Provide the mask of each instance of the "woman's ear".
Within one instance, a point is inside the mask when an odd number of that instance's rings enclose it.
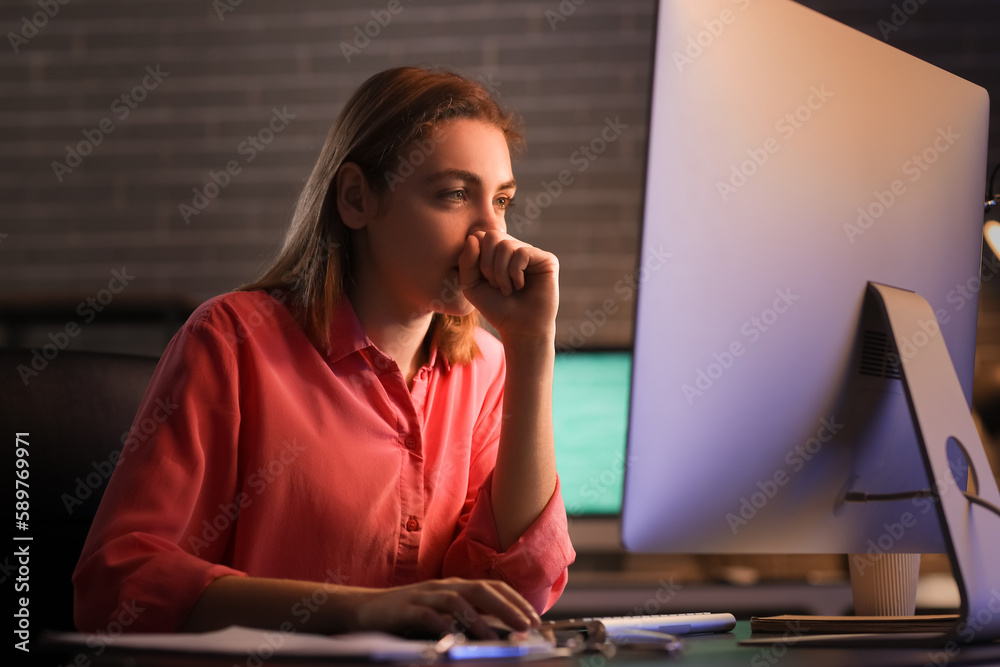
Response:
[[[349,229],[360,229],[366,226],[369,221],[377,212],[378,203],[375,195],[371,190],[362,169],[354,162],[345,162],[340,166],[335,177],[336,201],[340,218]]]

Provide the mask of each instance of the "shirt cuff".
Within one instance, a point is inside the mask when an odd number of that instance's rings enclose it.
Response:
[[[170,632],[178,630],[205,589],[217,578],[228,575],[247,576],[244,572],[222,565],[209,563],[181,550],[160,552],[149,558],[127,575],[114,574],[113,554],[108,554],[112,562],[91,563],[80,572],[76,578],[77,587],[76,624],[82,630],[96,625],[100,630],[116,622],[129,632]],[[110,601],[106,596],[107,588],[116,578],[122,582],[117,597],[117,606],[110,610],[102,606]],[[99,571],[105,576],[95,576]]]
[[[482,484],[468,519],[465,531],[469,564],[472,570],[488,577],[503,580],[520,592],[540,613],[550,608],[562,593],[567,581],[567,568],[574,560],[576,555],[569,538],[566,512],[560,492],[560,483],[557,477],[556,487],[546,506],[516,542],[505,551],[501,552],[491,498],[492,471]]]

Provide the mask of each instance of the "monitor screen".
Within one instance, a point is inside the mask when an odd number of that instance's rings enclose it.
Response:
[[[658,249],[672,258],[639,287],[622,523],[624,545],[632,551],[696,553],[862,553],[872,550],[925,553],[944,551],[938,519],[928,498],[845,505],[845,492],[896,493],[929,486],[898,373],[889,361],[893,352],[876,318],[862,317],[868,280],[914,291],[928,300],[935,314],[907,346],[917,350],[930,337],[943,336],[968,402],[971,394],[982,239],[982,196],[986,161],[988,97],[983,89],[788,0],[661,0],[658,14],[641,252]]]

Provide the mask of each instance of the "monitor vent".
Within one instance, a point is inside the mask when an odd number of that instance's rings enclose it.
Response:
[[[894,347],[889,338],[885,333],[869,330],[863,331],[860,365],[860,374],[891,379],[900,379],[901,375],[899,367],[895,360]]]

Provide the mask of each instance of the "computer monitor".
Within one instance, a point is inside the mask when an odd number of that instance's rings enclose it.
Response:
[[[617,517],[621,510],[630,383],[631,351],[622,349],[579,349],[567,347],[557,350],[554,366],[552,400],[553,426],[557,465],[564,503],[574,529],[578,527],[580,517]],[[579,534],[573,534],[578,547],[582,546]],[[617,537],[612,535],[609,541],[617,545]]]
[[[661,0],[658,11],[641,252],[669,254],[669,262],[645,276],[638,289],[622,534],[627,550],[668,553],[930,553],[947,551],[938,515],[929,497],[865,503],[844,503],[847,492],[901,493],[929,487],[927,475],[893,352],[879,314],[865,303],[869,280],[913,291],[927,300],[935,313],[907,343],[916,349],[943,335],[968,406],[971,399],[981,255],[989,96],[983,89],[788,0]]]

